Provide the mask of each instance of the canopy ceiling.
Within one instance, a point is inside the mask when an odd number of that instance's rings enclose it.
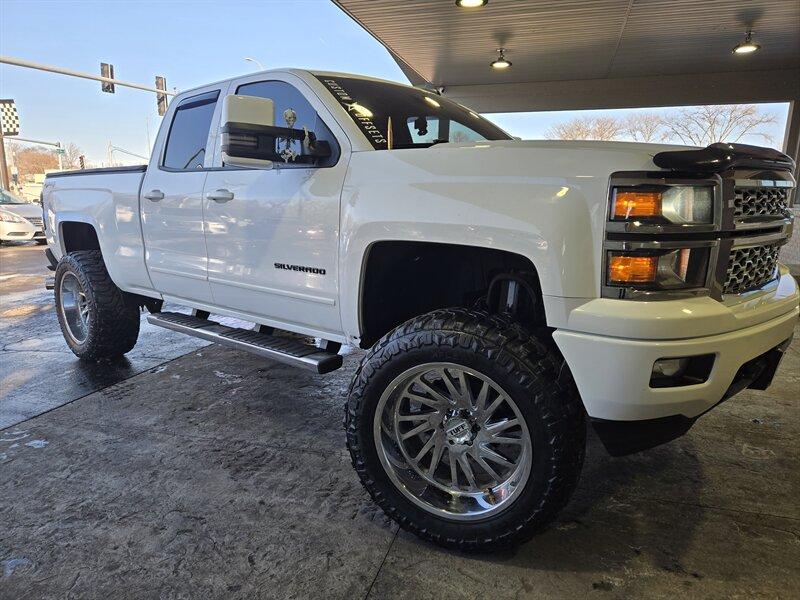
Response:
[[[334,0],[343,10],[386,46],[413,84],[444,88],[444,93],[482,112],[608,108],[737,102],[791,101],[800,98],[800,1],[794,0],[592,0],[492,0],[479,9],[461,9],[451,0]],[[751,27],[762,50],[748,55],[734,55],[731,50]],[[489,68],[498,47],[505,47],[514,67],[502,72]]]

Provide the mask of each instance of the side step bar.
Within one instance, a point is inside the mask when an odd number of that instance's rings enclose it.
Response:
[[[213,342],[260,355],[280,362],[307,369],[322,375],[342,367],[343,360],[340,355],[323,350],[297,340],[268,334],[252,330],[229,327],[214,321],[186,314],[170,312],[148,314],[147,319],[149,323]]]

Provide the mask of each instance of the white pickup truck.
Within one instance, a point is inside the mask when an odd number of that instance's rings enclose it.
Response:
[[[124,354],[136,344],[142,307],[153,324],[325,373],[342,366],[341,344],[367,349],[346,400],[346,436],[354,467],[373,499],[404,528],[447,547],[489,549],[521,542],[546,525],[568,501],[582,469],[587,416],[613,456],[652,447],[684,434],[699,416],[744,388],[767,388],[798,319],[798,285],[776,258],[792,229],[793,160],[777,150],[723,143],[692,149],[647,144],[516,140],[480,115],[435,93],[362,76],[280,69],[219,82],[177,95],[165,116],[148,165],[52,174],[45,181],[43,204],[58,316],[66,341],[79,358],[91,360]],[[212,315],[232,316],[255,324],[253,329],[235,329],[213,321]],[[163,300],[185,306],[192,314],[161,312]]]

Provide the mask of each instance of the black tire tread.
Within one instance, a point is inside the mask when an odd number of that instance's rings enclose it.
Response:
[[[548,342],[540,340],[533,334],[504,316],[477,310],[451,308],[438,310],[413,318],[387,334],[376,343],[362,362],[351,383],[345,413],[347,443],[353,465],[362,483],[376,503],[403,529],[442,546],[460,550],[490,550],[514,546],[529,539],[548,524],[567,503],[577,484],[584,458],[586,432],[583,405],[570,377],[562,374],[563,360]],[[362,439],[358,427],[365,396],[365,388],[378,369],[404,352],[428,346],[432,349],[438,346],[452,346],[483,354],[487,359],[498,362],[509,377],[517,377],[534,403],[538,405],[553,449],[548,465],[547,490],[541,502],[526,517],[503,529],[493,530],[489,536],[484,535],[479,539],[470,535],[444,537],[433,528],[411,519],[393,504],[368,471],[363,454],[363,443],[373,443],[371,439]]]
[[[56,270],[56,294],[58,294],[61,279],[66,271],[70,271],[77,276],[82,285],[90,303],[90,330],[86,341],[78,346],[69,339],[61,312],[57,310],[59,321],[66,340],[71,349],[80,359],[95,360],[118,357],[130,351],[137,342],[140,326],[140,317],[138,305],[124,292],[115,285],[108,273],[100,250],[83,250],[68,253],[62,257]]]

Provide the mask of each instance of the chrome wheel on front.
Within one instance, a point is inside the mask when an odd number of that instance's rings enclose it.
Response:
[[[87,339],[89,328],[89,304],[86,294],[74,273],[66,272],[61,280],[59,292],[60,303],[59,309],[62,313],[63,319],[68,333],[76,343],[82,343]]]
[[[379,400],[374,421],[374,435],[379,457],[390,478],[406,497],[428,512],[450,519],[466,521],[485,518],[507,508],[524,488],[530,474],[532,462],[532,445],[527,425],[515,402],[499,385],[481,373],[453,363],[426,363],[404,372],[387,387]]]

